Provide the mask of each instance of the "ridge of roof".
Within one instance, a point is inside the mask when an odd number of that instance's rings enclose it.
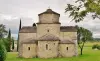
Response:
[[[36,33],[37,31],[37,27],[33,26],[35,27],[29,26],[23,26],[19,32],[20,33]]]
[[[60,41],[60,44],[76,44],[70,39],[64,39]]]
[[[56,14],[60,16],[60,14],[54,11],[51,10],[53,9],[47,9],[46,11],[39,14],[38,15],[38,16],[42,14]]]
[[[59,41],[60,40],[59,37],[56,36],[52,34],[46,34],[42,36],[37,40],[42,41]]]
[[[60,29],[61,32],[77,32],[77,30],[76,26],[61,26]]]

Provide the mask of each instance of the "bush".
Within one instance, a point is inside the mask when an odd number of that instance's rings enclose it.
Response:
[[[100,45],[96,44],[92,46],[92,49],[96,49],[100,50]]]
[[[99,46],[98,44],[97,49],[100,50],[100,45]]]
[[[92,49],[96,49],[98,46],[98,44],[96,44],[92,46]]]
[[[0,61],[5,61],[6,57],[6,50],[4,44],[2,40],[0,40]]]

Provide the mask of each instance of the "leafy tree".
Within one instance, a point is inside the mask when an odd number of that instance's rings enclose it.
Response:
[[[6,34],[7,36],[7,32],[5,28],[5,25],[1,24],[0,25],[0,39],[4,37]]]
[[[6,50],[3,42],[1,38],[0,41],[0,61],[5,61],[6,57]]]
[[[98,18],[100,19],[100,0],[77,0],[74,2],[78,5],[67,4],[67,6],[65,10],[65,12],[70,12],[69,18],[70,17],[72,17],[72,20],[75,20],[75,22],[79,22],[84,20],[84,18],[88,15],[92,15],[91,16],[93,19]],[[90,13],[91,13],[92,14],[90,14]]]
[[[94,39],[92,37],[92,32],[82,27],[78,27],[77,25],[77,37],[78,45],[80,49],[81,53],[80,53],[82,56],[83,52],[83,48],[86,41]]]
[[[8,38],[2,38],[4,44],[7,51],[9,50],[8,47]]]
[[[14,49],[14,38],[12,38],[12,49]]]
[[[17,45],[17,50],[18,52],[19,42],[19,34],[18,32],[18,36]],[[21,28],[21,20],[20,18],[19,30],[20,32]]]
[[[8,47],[7,51],[10,52],[12,40],[11,42],[11,30],[9,29],[8,35],[7,40],[8,38],[8,44],[7,44],[8,46],[7,49]]]

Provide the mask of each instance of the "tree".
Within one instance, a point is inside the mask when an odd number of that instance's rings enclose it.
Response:
[[[1,24],[0,25],[0,39],[4,37],[6,34],[7,36],[7,32],[5,28],[5,25]]]
[[[33,27],[36,26],[35,22],[34,24],[33,22]]]
[[[88,15],[91,15],[93,19],[98,18],[100,19],[100,0],[77,0],[74,2],[78,5],[67,4],[67,6],[65,10],[65,12],[70,12],[69,18],[70,17],[72,17],[72,20],[75,20],[75,22],[79,22],[84,20],[84,18]],[[90,13],[91,13],[92,14],[90,14]]]
[[[11,42],[11,30],[9,29],[8,35],[7,40],[8,38],[8,46],[7,49],[8,47],[7,51],[10,52],[12,40]]]
[[[18,32],[18,36],[17,45],[17,50],[18,52],[19,44],[19,34]],[[19,30],[20,32],[21,28],[21,20],[20,18]]]
[[[14,49],[14,38],[12,38],[12,49]]]
[[[80,49],[81,54],[80,52],[81,56],[83,53],[83,48],[86,41],[94,39],[92,37],[92,32],[82,27],[78,27],[77,25],[77,37],[78,45]]]
[[[7,51],[9,50],[8,47],[9,46],[8,43],[8,38],[2,38],[4,44]]]
[[[6,50],[3,42],[1,38],[0,41],[0,61],[5,61],[6,57]]]

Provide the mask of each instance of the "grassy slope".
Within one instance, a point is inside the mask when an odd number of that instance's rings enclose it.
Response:
[[[58,58],[44,59],[37,58],[27,59],[21,58],[17,58],[17,53],[16,53],[12,52],[14,53],[9,53],[8,52],[6,61],[100,61],[100,51],[98,50],[93,50],[91,49],[91,45],[95,44],[97,43],[86,43],[84,48],[83,55],[81,56],[68,58]]]

